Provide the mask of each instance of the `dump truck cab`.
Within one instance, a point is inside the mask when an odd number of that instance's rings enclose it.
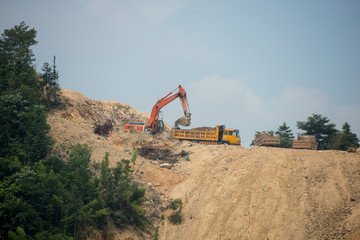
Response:
[[[226,127],[223,133],[222,140],[225,143],[237,145],[241,145],[241,140],[239,130],[235,129],[227,128]]]

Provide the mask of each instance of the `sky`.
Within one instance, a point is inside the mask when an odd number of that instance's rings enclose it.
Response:
[[[349,123],[353,132],[360,136],[360,0],[304,0],[300,1],[282,0],[254,0],[250,1],[236,0],[64,0],[60,1],[42,0],[0,0],[0,30],[10,29],[24,20],[29,27],[37,30],[37,45],[33,47],[38,73],[45,62],[51,63],[56,55],[56,65],[60,75],[59,83],[61,88],[75,90],[95,100],[114,100],[128,104],[143,112],[150,113],[156,101],[181,85],[186,89],[192,117],[192,127],[211,126],[223,124],[230,128],[239,129],[243,145],[248,148],[256,131],[276,130],[285,121],[295,135],[303,132],[296,127],[296,121],[306,121],[313,113],[325,115],[340,131],[345,121]],[[184,114],[178,99],[162,108],[164,121],[171,125]]]

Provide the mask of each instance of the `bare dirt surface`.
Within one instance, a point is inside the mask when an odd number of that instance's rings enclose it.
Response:
[[[111,166],[122,159],[130,159],[134,148],[140,149],[135,169],[135,179],[147,188],[147,196],[144,206],[155,227],[159,227],[159,239],[271,239],[360,239],[360,149],[355,152],[302,150],[259,147],[246,148],[237,146],[213,145],[209,146],[185,141],[181,142],[170,138],[168,130],[158,137],[142,132],[128,132],[124,130],[124,124],[130,121],[147,122],[150,115],[140,112],[128,105],[113,101],[95,101],[77,92],[62,89],[62,99],[64,106],[48,114],[48,119],[56,145],[54,152],[63,156],[67,155],[71,146],[77,143],[86,144],[91,148],[93,161],[101,161],[106,151],[110,153]],[[167,218],[171,212],[165,209],[167,201],[171,199],[180,198],[183,203],[182,213],[183,221],[178,225],[171,224]],[[142,233],[138,231],[113,229],[111,234],[107,235],[106,239],[155,239],[154,234]],[[100,136],[93,133],[95,124],[111,119],[115,126],[108,136]],[[92,239],[104,239],[103,234]]]

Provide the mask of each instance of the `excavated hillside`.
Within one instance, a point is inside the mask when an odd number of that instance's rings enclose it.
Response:
[[[139,154],[135,168],[135,178],[142,186],[147,188],[147,195],[144,207],[154,227],[159,227],[159,239],[313,239],[360,239],[360,148],[354,153],[339,151],[323,151],[254,147],[247,149],[243,147],[220,145],[209,146],[185,141],[181,142],[170,138],[168,130],[158,137],[142,132],[126,132],[123,125],[129,121],[147,122],[149,116],[125,104],[113,101],[95,101],[77,92],[62,89],[62,107],[48,114],[48,120],[57,143],[54,152],[66,157],[71,146],[77,143],[88,144],[92,150],[92,160],[101,161],[106,152],[110,152],[110,161],[113,166],[122,159],[129,159],[135,147],[139,148]],[[155,239],[154,234],[143,233],[129,229],[122,230],[110,229],[111,233],[106,236],[93,234],[92,239]],[[165,208],[169,199],[181,198],[183,204],[182,211],[183,222],[174,226],[167,218],[172,212]],[[100,136],[94,133],[95,124],[104,123],[108,118],[115,124],[108,136]]]

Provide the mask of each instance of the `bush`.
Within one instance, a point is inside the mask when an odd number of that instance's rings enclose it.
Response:
[[[169,208],[175,211],[176,210],[180,208],[181,210],[182,206],[182,200],[180,199],[170,199],[169,203],[167,207],[168,208]]]
[[[181,224],[182,222],[182,215],[180,210],[173,212],[169,217],[169,221],[173,224]]]
[[[180,199],[170,199],[169,203],[167,207],[168,208],[174,210],[174,212],[168,217],[169,221],[173,224],[181,224],[182,222],[182,216],[181,212],[182,206],[182,200]]]

